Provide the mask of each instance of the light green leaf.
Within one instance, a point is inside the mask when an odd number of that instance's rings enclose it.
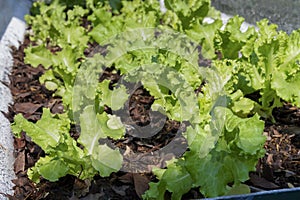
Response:
[[[236,141],[236,145],[243,150],[243,152],[253,155],[257,154],[258,151],[261,150],[266,139],[263,135],[264,126],[264,122],[260,120],[258,114],[256,114],[252,117],[246,118],[240,118],[232,113],[228,108],[217,107],[216,112],[224,113],[224,109],[226,113],[225,126],[226,130],[225,135],[228,134],[233,141]]]
[[[118,117],[114,115],[110,115],[106,113],[102,113],[97,115],[98,122],[99,120],[100,127],[102,131],[105,135],[114,139],[120,139],[125,133],[125,127],[122,123],[119,117]]]
[[[56,181],[58,181],[59,178],[64,176],[67,175],[68,169],[68,164],[63,161],[59,159],[53,159],[50,157],[46,157],[44,158],[40,158],[37,164],[36,163],[36,167],[38,167],[38,172],[46,179],[53,182]]]
[[[190,29],[186,31],[189,36],[193,39],[201,44],[202,44],[201,52],[205,58],[210,59],[212,59],[216,57],[216,55],[215,51],[216,51],[214,41],[216,36],[215,35],[217,31],[221,28],[223,24],[221,20],[217,20],[210,24],[196,24]]]
[[[254,101],[251,100],[247,98],[242,98],[238,100],[233,102],[232,110],[233,112],[243,114],[241,115],[245,116],[251,112],[254,108]]]
[[[112,172],[116,172],[117,171],[121,168],[123,160],[122,156],[118,150],[116,149],[114,150],[110,148],[105,144],[106,145],[98,145],[95,149],[92,156],[92,164],[95,169],[99,171],[101,176],[106,177],[104,176],[109,176]]]
[[[81,135],[78,140],[86,149],[88,155],[90,155],[92,160],[92,164],[95,169],[98,170],[101,176],[109,176],[113,172],[118,171],[121,167],[122,161],[122,157],[118,149],[114,150],[105,145],[100,145],[98,141],[101,138],[105,138],[107,134],[111,134],[109,130],[116,132],[121,132],[121,130],[123,134],[124,128],[120,129],[112,130],[107,127],[108,116],[103,113],[102,115],[96,114],[92,105],[85,108],[80,116]]]
[[[160,170],[155,172],[161,173],[160,181],[157,183],[150,183],[150,189],[145,193],[143,197],[147,199],[155,199],[164,200],[164,195],[166,191],[167,190],[172,193],[172,200],[180,200],[183,194],[187,193],[191,188],[193,183],[193,179],[184,166],[173,163],[169,165],[167,170]]]
[[[264,128],[264,122],[259,120],[259,118],[258,114],[257,114],[252,117],[247,119],[241,120],[239,127],[240,132],[239,133],[239,140],[237,144],[240,148],[242,148],[244,152],[246,152],[250,154],[256,154],[258,150],[260,150],[263,146],[265,142],[266,138],[266,137],[262,135]]]
[[[118,117],[114,115],[108,115],[109,119],[107,122],[108,129],[109,128],[114,130],[119,129],[124,127],[124,126],[121,121],[120,117]]]
[[[88,155],[92,155],[95,150],[99,145],[98,140],[101,138],[105,138],[105,134],[103,133],[97,118],[96,113],[93,106],[91,105],[84,108],[83,112],[80,116],[80,120],[81,134],[78,140],[78,142],[82,144],[86,149],[88,153]]]
[[[289,78],[283,73],[279,72],[275,72],[273,75],[273,79],[272,86],[276,91],[278,95],[279,96],[283,99],[289,102],[298,106],[300,106],[300,90],[298,86],[300,86],[300,70],[298,73],[291,78]]]
[[[69,46],[73,49],[77,48],[77,51],[84,51],[84,50],[87,46],[87,44],[89,40],[89,36],[85,33],[85,29],[83,27],[79,26],[68,26],[70,27],[65,27],[63,32],[62,33],[61,38],[58,39],[58,41],[59,45],[65,48]]]
[[[20,114],[16,115],[14,119],[14,123],[12,125],[12,130],[15,134],[19,134],[21,131],[25,131],[27,135],[31,137],[32,141],[33,141],[37,144],[47,153],[50,147],[54,147],[58,144],[61,134],[68,133],[70,128],[70,121],[65,114],[55,115],[51,114],[49,109],[43,108],[43,114],[40,120],[36,123],[29,122]]]
[[[209,130],[205,130],[199,127],[199,125],[195,125],[197,126],[193,128],[190,126],[189,126],[184,134],[188,141],[189,147],[192,151],[197,153],[201,158],[208,156],[209,152],[214,148],[219,137],[219,135],[213,135],[209,127],[205,128]]]
[[[256,37],[256,33],[254,28],[249,28],[245,33],[241,32],[240,28],[242,23],[244,22],[244,18],[237,16],[233,16],[235,17],[230,18],[228,22],[225,27],[225,31],[220,31],[220,37],[216,40],[222,40],[218,42],[220,46],[220,48],[223,58],[236,59],[238,59],[239,55],[239,53],[250,39],[252,41],[252,37]]]
[[[287,40],[281,39],[283,40],[278,42],[280,42],[280,47],[279,51],[278,56],[281,61],[277,68],[273,70],[273,77],[271,85],[276,91],[278,96],[284,100],[298,106],[300,105],[300,95],[298,87],[300,82],[300,67],[299,63],[300,59],[300,47],[299,43],[300,39],[300,31],[294,31]]]
[[[55,56],[52,56],[52,60],[53,64],[60,67],[68,73],[75,73],[77,72],[79,63],[76,59],[78,58],[77,55],[76,51],[72,49],[69,47],[65,47],[62,51],[58,52],[57,52]]]
[[[29,47],[24,50],[25,54],[24,62],[27,64],[29,64],[34,67],[38,67],[39,64],[43,65],[46,69],[50,67],[53,63],[52,60],[52,56],[53,56],[50,51],[43,46],[37,46],[35,47]]]
[[[127,100],[128,100],[129,94],[127,94],[126,87],[122,85],[122,86],[115,88],[112,90],[109,89],[109,85],[110,81],[109,80],[105,80],[98,84],[98,88],[97,89],[99,92],[101,100],[101,106],[107,105],[108,106],[113,110],[117,110],[122,108]]]

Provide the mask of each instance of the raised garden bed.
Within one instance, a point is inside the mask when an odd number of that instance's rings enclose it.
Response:
[[[113,11],[108,5],[90,4],[82,8],[78,7],[72,12],[72,4],[62,8],[58,0],[52,7],[36,6],[34,12],[37,16],[28,18],[29,30],[24,42],[19,49],[13,50],[14,62],[10,87],[14,100],[14,104],[6,115],[13,124],[12,128],[16,135],[14,145],[16,153],[15,171],[17,175],[14,198],[19,199],[140,199],[149,186],[150,181],[154,182],[144,197],[150,199],[187,199],[217,196],[295,187],[299,187],[299,133],[300,111],[298,107],[300,98],[292,87],[290,94],[284,88],[284,84],[297,84],[299,54],[289,58],[286,54],[297,47],[292,45],[300,33],[296,32],[290,37],[278,32],[264,21],[259,25],[262,31],[257,34],[253,28],[245,33],[239,31],[242,19],[234,17],[224,31],[220,29],[222,25],[216,12],[208,6],[208,1],[200,1],[190,13],[183,15],[187,10],[172,3],[166,5],[169,10],[166,14],[161,14],[159,5],[144,2],[124,3],[122,12]],[[85,72],[89,73],[90,67],[97,71],[104,61],[118,51],[118,42],[128,42],[132,43],[153,38],[162,43],[148,43],[148,47],[161,49],[155,52],[147,52],[145,44],[139,43],[140,52],[127,45],[130,53],[113,62],[95,75],[99,85],[90,105],[88,89],[93,89],[93,72],[82,78]],[[98,134],[94,123],[88,124],[96,117],[106,122],[105,137],[96,138],[98,147],[111,149],[105,158],[110,157],[115,160],[98,160],[93,157],[96,153],[88,154],[89,143],[85,141],[92,137],[87,132],[93,130],[92,135]],[[143,79],[138,72],[153,73],[147,69],[132,70],[131,66],[140,66],[146,64],[150,65],[163,74],[162,66],[170,68],[163,78],[172,83],[171,85],[153,75]],[[189,63],[175,55],[166,53],[166,49],[181,56],[184,47],[192,63],[205,72],[199,73],[188,67]],[[282,85],[278,85],[280,73],[268,76],[270,65],[279,72],[289,72],[290,76],[286,82],[284,75],[280,80]],[[58,131],[60,138],[51,146],[44,142],[56,132],[57,125],[66,132]],[[178,86],[185,86],[186,82],[191,87],[193,96],[187,104],[191,88],[175,93]],[[201,20],[207,16],[215,18],[214,24],[202,24]],[[174,50],[172,44],[167,41],[179,42],[186,45]],[[211,68],[221,71],[216,80],[209,77],[215,74]],[[116,166],[119,156],[116,152],[121,152],[123,159],[121,166]],[[97,112],[89,118],[91,104]],[[162,26],[162,28],[147,32],[154,25]],[[216,83],[222,84],[221,90],[214,91],[212,86],[219,87]],[[80,97],[85,100],[71,101],[69,95],[74,98]],[[78,152],[70,158],[63,153]],[[127,87],[129,95],[124,92],[120,83]],[[155,155],[160,149],[164,149],[164,155]],[[83,155],[80,160],[75,160],[80,151]],[[157,81],[152,85],[147,83],[152,78]],[[151,171],[154,166],[166,169]],[[61,13],[69,9],[68,18]],[[192,103],[194,96],[200,109]],[[117,116],[124,126],[120,126],[117,119],[111,116]],[[136,29],[128,34],[128,27],[141,29]],[[120,100],[126,106],[120,106],[116,99]],[[136,75],[132,77],[126,77],[128,72]],[[178,103],[188,105],[179,109]],[[137,15],[133,15],[131,8],[135,8]],[[128,22],[129,16],[137,21]],[[97,62],[97,66],[84,64]],[[124,33],[113,37],[112,33]],[[219,114],[214,112],[215,107],[219,109]],[[164,111],[153,111],[162,107]],[[186,39],[186,34],[194,40]],[[113,40],[103,40],[112,36]],[[135,77],[142,78],[134,82]],[[168,163],[174,157],[178,159]],[[150,130],[157,130],[154,135]],[[86,12],[87,7],[93,11]],[[187,91],[183,97],[179,95]],[[153,134],[148,138],[145,134]],[[180,76],[173,75],[176,71]],[[257,71],[251,71],[257,66]],[[180,77],[185,76],[185,82]],[[112,91],[118,91],[116,96]],[[176,33],[167,29],[172,28]],[[102,149],[99,154],[106,152]],[[52,115],[44,108],[48,108]]]

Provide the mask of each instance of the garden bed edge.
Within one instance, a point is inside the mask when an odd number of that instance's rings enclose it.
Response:
[[[23,39],[25,32],[26,25],[23,21],[13,16],[0,42],[0,200],[8,199],[4,194],[13,195],[13,185],[12,180],[16,178],[13,167],[14,161],[13,151],[14,151],[13,143],[13,139],[10,127],[10,123],[3,113],[7,113],[9,105],[13,103],[12,96],[10,90],[7,86],[9,83],[9,76],[11,69],[13,65],[13,58],[11,54],[11,46],[18,48]]]

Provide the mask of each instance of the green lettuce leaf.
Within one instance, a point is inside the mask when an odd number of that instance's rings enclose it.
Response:
[[[25,131],[27,135],[31,137],[33,141],[37,144],[47,153],[50,147],[55,147],[59,142],[61,135],[68,132],[70,128],[70,121],[68,117],[64,114],[59,115],[55,115],[51,114],[49,109],[43,108],[43,114],[40,120],[38,120],[35,124],[26,120],[21,114],[15,115],[14,122],[11,126],[12,130],[14,134],[18,134],[22,131]]]
[[[168,165],[168,170],[160,169],[155,170],[155,174],[159,175],[160,179],[161,180],[157,183],[150,183],[150,190],[147,191],[143,196],[144,199],[155,200],[165,200],[164,196],[166,191],[168,190],[168,191],[172,192],[172,200],[180,200],[183,194],[187,193],[191,188],[193,184],[193,177],[189,174],[184,166],[178,165],[178,163],[173,163]]]
[[[91,178],[98,172],[93,168],[90,156],[86,155],[83,150],[78,147],[76,141],[72,138],[71,138],[69,134],[64,134],[60,139],[60,141],[58,145],[50,149],[47,156],[39,159],[35,166],[28,170],[28,174],[29,178],[35,182],[39,182],[39,176],[42,176],[48,180],[52,181],[56,181],[60,178],[65,176],[68,174],[76,176],[82,179]]]
[[[216,57],[215,40],[215,35],[216,33],[222,26],[223,25],[221,20],[215,20],[213,23],[209,24],[196,24],[190,29],[186,31],[188,35],[189,36],[193,39],[201,44],[201,52],[204,57],[210,59],[212,59]]]
[[[117,87],[112,90],[109,89],[109,85],[110,81],[109,80],[105,80],[98,84],[98,88],[97,88],[99,96],[99,97],[101,100],[101,106],[107,105],[108,106],[113,110],[118,110],[124,107],[125,102],[128,100],[129,94],[127,94],[126,87],[122,85],[119,87]]]
[[[25,54],[24,62],[31,65],[31,66],[36,67],[41,64],[43,66],[47,69],[48,68],[53,64],[52,59],[52,55],[50,51],[44,47],[42,46],[38,46],[34,47],[29,47],[24,50]]]
[[[108,120],[99,122],[93,106],[87,106],[83,111],[83,112],[80,116],[80,120],[81,134],[78,140],[78,142],[82,144],[85,148],[87,155],[91,155],[92,164],[95,169],[98,170],[101,176],[109,176],[110,173],[118,171],[121,167],[123,159],[121,153],[116,149],[114,150],[105,145],[100,145],[98,141],[102,138],[106,138],[107,129],[110,127],[106,127],[105,133],[104,131],[105,127],[100,123],[107,123]],[[116,129],[110,129],[116,133],[125,131],[123,126],[122,128]]]

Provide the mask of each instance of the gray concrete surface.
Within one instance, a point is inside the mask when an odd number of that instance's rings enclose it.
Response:
[[[8,105],[12,103],[12,97],[9,89],[4,85],[9,83],[9,79],[8,76],[10,72],[13,63],[12,58],[10,51],[10,46],[14,46],[18,47],[23,38],[25,30],[25,23],[17,18],[12,18],[12,19],[7,28],[5,33],[0,42],[0,112],[0,131],[0,192],[6,194],[13,194],[13,189],[12,191],[13,184],[11,180],[15,178],[15,175],[13,169],[13,164],[14,160],[13,153],[13,139],[10,128],[10,123],[2,113],[8,111]],[[0,200],[8,199],[6,197],[0,194]]]
[[[287,33],[291,33],[292,30],[300,29],[300,14],[299,10],[300,6],[300,0],[212,0],[212,5],[219,10],[230,15],[234,15],[238,14],[246,19],[247,22],[254,24],[261,19],[266,18],[270,20],[270,22],[277,24],[280,30],[286,31]]]
[[[1,38],[7,26],[11,20],[12,17],[15,17],[20,19],[23,20],[25,14],[28,13],[29,8],[31,4],[31,0],[0,0],[0,38]]]

